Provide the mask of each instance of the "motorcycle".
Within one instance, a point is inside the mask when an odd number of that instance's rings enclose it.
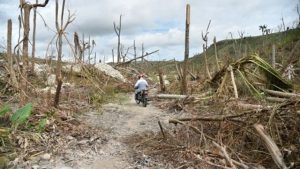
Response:
[[[138,93],[136,98],[135,99],[135,100],[138,105],[141,101],[142,103],[142,104],[145,108],[147,106],[148,102],[148,90],[143,90]]]

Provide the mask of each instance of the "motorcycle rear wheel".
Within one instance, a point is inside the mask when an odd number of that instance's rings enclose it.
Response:
[[[143,106],[146,107],[147,105],[147,98],[144,98],[143,102]]]

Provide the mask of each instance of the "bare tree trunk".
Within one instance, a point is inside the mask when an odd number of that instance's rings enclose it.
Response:
[[[220,69],[220,67],[218,57],[217,48],[216,41],[216,37],[214,37],[213,42],[214,42],[215,56],[217,67],[218,72]]]
[[[21,70],[22,77],[20,78],[21,84],[21,91],[24,93],[28,92],[27,91],[27,69],[29,65],[28,53],[29,43],[30,22],[30,12],[32,8],[40,7],[44,7],[48,4],[49,0],[44,0],[46,1],[42,4],[37,4],[39,3],[34,4],[30,4],[24,0],[20,0],[20,3],[21,13],[23,17],[21,20],[23,21],[23,46],[22,57],[23,63],[22,72]],[[26,102],[27,98],[27,96],[22,94],[21,101],[22,103]]]
[[[273,69],[274,68],[276,68],[276,51],[275,44],[273,44],[272,47],[272,57],[271,61]]]
[[[63,43],[62,38],[67,27],[70,23],[74,21],[75,18],[69,13],[68,19],[66,23],[64,25],[64,16],[65,0],[63,0],[62,4],[61,15],[61,20],[59,25],[58,16],[59,15],[58,13],[59,9],[58,0],[56,0],[56,6],[55,10],[56,14],[56,28],[58,35],[58,45],[57,43],[58,50],[57,57],[56,76],[57,86],[54,101],[54,106],[57,107],[59,106],[60,93],[63,81],[61,80],[63,79],[61,70],[62,64],[62,48]]]
[[[181,90],[181,94],[187,94],[187,65],[189,54],[189,36],[190,20],[190,6],[188,3],[186,6],[186,23],[185,40],[185,52],[184,56],[183,71],[182,81]]]
[[[134,50],[134,54],[135,64],[135,66],[137,62],[136,59],[137,55],[136,50],[135,39],[133,45]]]
[[[205,66],[207,75],[209,79],[212,79],[209,69],[208,65],[207,56],[207,49],[206,45],[203,45],[203,48],[205,60]]]
[[[142,56],[144,56],[144,51],[145,53],[144,48],[144,44],[142,42]],[[144,61],[144,57],[142,57],[142,64]]]
[[[165,92],[166,90],[166,89],[163,77],[163,73],[160,67],[158,71],[159,71],[159,78],[160,84],[161,92]]]
[[[20,6],[23,11],[23,26],[24,30],[23,35],[23,53],[24,69],[29,66],[28,51],[29,41],[30,23],[30,12],[32,8],[43,7],[44,7],[48,4],[49,0],[44,0],[46,1],[42,4],[37,4],[39,3],[34,4],[30,4],[26,2],[24,1],[26,0],[20,0]]]
[[[33,24],[33,29],[32,44],[32,59],[31,72],[34,72],[34,67],[35,61],[34,63],[36,48],[36,19],[37,7],[34,8]],[[36,4],[38,4],[38,0],[36,0]]]
[[[23,8],[24,14],[23,13],[24,17],[23,29],[24,27],[23,36],[23,47],[22,58],[24,66],[23,68],[25,72],[29,64],[28,57],[28,52],[29,40],[30,24],[30,14],[31,6],[29,4],[25,4]]]
[[[59,7],[58,4],[58,0],[56,0],[56,27],[58,34],[58,49],[57,60],[56,73],[56,77],[57,85],[55,97],[54,102],[54,106],[57,107],[58,107],[59,102],[60,94],[62,83],[61,63],[62,51],[62,37],[63,33],[61,27],[60,25],[59,27],[58,14]],[[65,0],[63,0],[63,5],[62,9],[61,20],[63,20],[63,19]]]
[[[209,32],[208,31],[210,26],[211,20],[210,20],[207,27],[205,35],[204,35],[202,31],[202,38],[205,43],[204,45],[203,43],[203,49],[205,60],[205,66],[207,75],[209,79],[211,79],[211,75],[209,69],[207,59],[207,51],[208,35]]]
[[[121,60],[121,41],[120,43],[121,39],[121,28],[122,24],[121,26],[122,19],[122,15],[121,14],[119,20],[119,24],[120,25],[116,26],[115,22],[113,23],[115,32],[116,33],[118,37],[117,56],[117,62],[118,64]]]
[[[91,43],[90,36],[89,34],[88,43],[88,64],[90,64],[90,63],[91,57],[90,59],[91,55]]]
[[[85,37],[83,32],[82,39],[82,52],[81,50],[82,63],[84,63],[85,59],[85,48],[86,50]]]
[[[112,49],[112,59],[113,65],[115,61],[114,60],[114,49]]]
[[[16,74],[13,67],[13,63],[12,46],[12,20],[10,19],[8,20],[7,29],[7,55],[8,67],[10,75],[10,82],[12,86],[18,90],[19,88],[18,83],[16,78]]]

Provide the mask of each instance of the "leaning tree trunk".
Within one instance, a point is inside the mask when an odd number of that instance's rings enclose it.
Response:
[[[181,90],[181,94],[187,94],[187,65],[189,54],[189,36],[190,20],[190,6],[191,5],[187,4],[186,9],[186,23],[185,40],[185,52],[184,56],[183,71],[182,81]]]

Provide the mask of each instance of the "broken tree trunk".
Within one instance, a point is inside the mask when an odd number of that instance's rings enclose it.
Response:
[[[264,142],[265,145],[272,157],[272,158],[277,166],[281,169],[288,169],[288,168],[285,163],[283,159],[283,156],[278,147],[274,141],[267,133],[264,129],[264,127],[260,124],[255,124],[254,127],[261,138]]]
[[[187,94],[187,71],[189,52],[189,37],[190,21],[190,6],[188,3],[186,6],[186,22],[185,39],[185,50],[184,55],[183,70],[181,82],[182,82],[181,87],[181,94]]]
[[[30,12],[32,8],[43,7],[44,7],[48,4],[49,0],[44,0],[46,1],[42,4],[37,4],[39,3],[34,4],[30,4],[24,0],[20,0],[20,6],[23,12],[23,29],[24,27],[23,36],[23,51],[22,56],[23,54],[23,59],[25,67],[26,68],[27,68],[29,64],[28,53],[29,41],[30,23]]]

